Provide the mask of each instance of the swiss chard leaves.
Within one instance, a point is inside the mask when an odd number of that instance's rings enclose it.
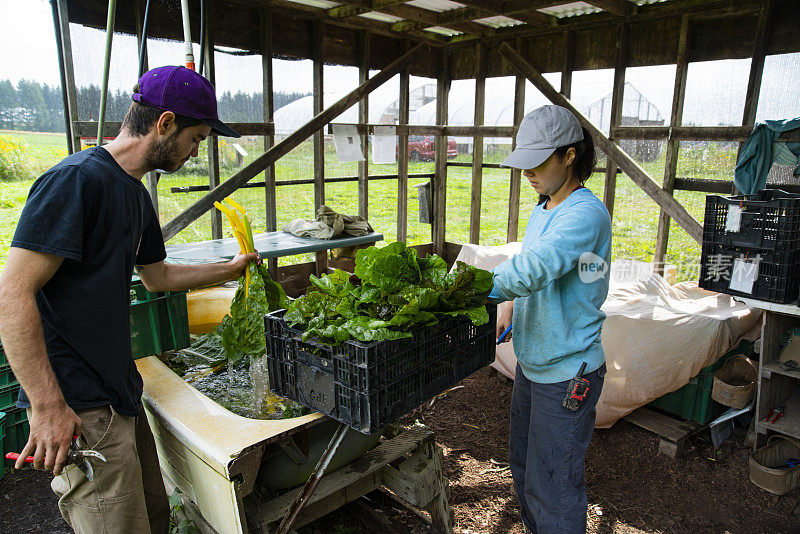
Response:
[[[349,274],[341,270],[319,277],[311,276],[309,292],[290,304],[284,318],[290,326],[304,330],[303,340],[315,338],[324,344],[337,345],[351,338],[365,342],[410,337],[412,328],[435,324],[440,317],[461,315],[468,318],[476,325],[486,324],[489,318],[483,303],[492,288],[492,273],[458,262],[453,272],[448,273],[446,261],[434,254],[420,259],[415,250],[406,247],[404,242],[395,242],[383,248],[371,247],[357,251],[355,273],[361,285],[354,284]]]
[[[251,263],[247,266],[250,272],[250,285],[247,291],[242,277],[231,306],[230,314],[225,316],[217,328],[196,341],[192,348],[202,353],[202,345],[207,345],[218,338],[228,360],[235,363],[247,356],[262,357],[266,351],[264,324],[264,315],[268,313],[288,306],[288,299],[281,286],[272,280],[265,266]]]

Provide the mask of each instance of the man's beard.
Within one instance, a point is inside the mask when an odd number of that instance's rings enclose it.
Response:
[[[163,174],[169,174],[174,172],[181,168],[185,159],[180,157],[177,140],[175,134],[172,134],[162,141],[156,141],[151,147],[145,157],[148,169],[153,169]]]

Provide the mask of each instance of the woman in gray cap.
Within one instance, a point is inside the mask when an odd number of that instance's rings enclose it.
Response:
[[[595,409],[602,387],[606,363],[600,336],[604,315],[600,308],[607,296],[611,241],[611,221],[604,204],[583,184],[591,175],[596,159],[592,138],[568,109],[552,105],[540,107],[524,117],[517,133],[517,147],[503,165],[520,169],[541,198],[528,220],[521,252],[494,269],[493,302],[512,301],[497,323],[498,336],[513,324],[514,348],[518,360],[510,412],[510,465],[525,524],[531,532],[585,533],[587,502],[584,477],[585,456],[594,426]]]

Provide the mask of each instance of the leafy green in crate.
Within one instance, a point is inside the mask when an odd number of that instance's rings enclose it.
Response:
[[[303,339],[317,338],[321,343],[337,345],[351,339],[367,342],[411,337],[413,327],[434,325],[443,316],[466,316],[476,325],[486,324],[489,318],[483,301],[492,289],[492,273],[458,261],[453,272],[448,272],[446,261],[435,255],[419,258],[416,250],[409,248],[402,242],[396,242],[382,248],[371,247],[357,251],[354,277],[339,269],[330,274],[310,278],[311,286],[307,294],[290,303],[284,318],[290,326],[304,329]]]

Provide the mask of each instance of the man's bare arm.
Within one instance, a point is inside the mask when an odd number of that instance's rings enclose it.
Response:
[[[16,377],[30,400],[32,412],[29,439],[15,467],[21,468],[25,456],[33,455],[35,468],[52,470],[57,476],[62,470],[73,435],[81,432],[81,421],[66,403],[48,359],[36,297],[36,293],[51,278],[63,261],[62,257],[49,254],[11,247],[6,265],[0,278],[0,335],[6,355]]]
[[[179,265],[162,262],[138,266],[137,269],[140,277],[146,288],[150,291],[177,291],[211,285],[238,278],[244,274],[245,267],[252,261],[260,261],[260,256],[256,253],[245,254],[239,254],[229,262],[199,265]]]

